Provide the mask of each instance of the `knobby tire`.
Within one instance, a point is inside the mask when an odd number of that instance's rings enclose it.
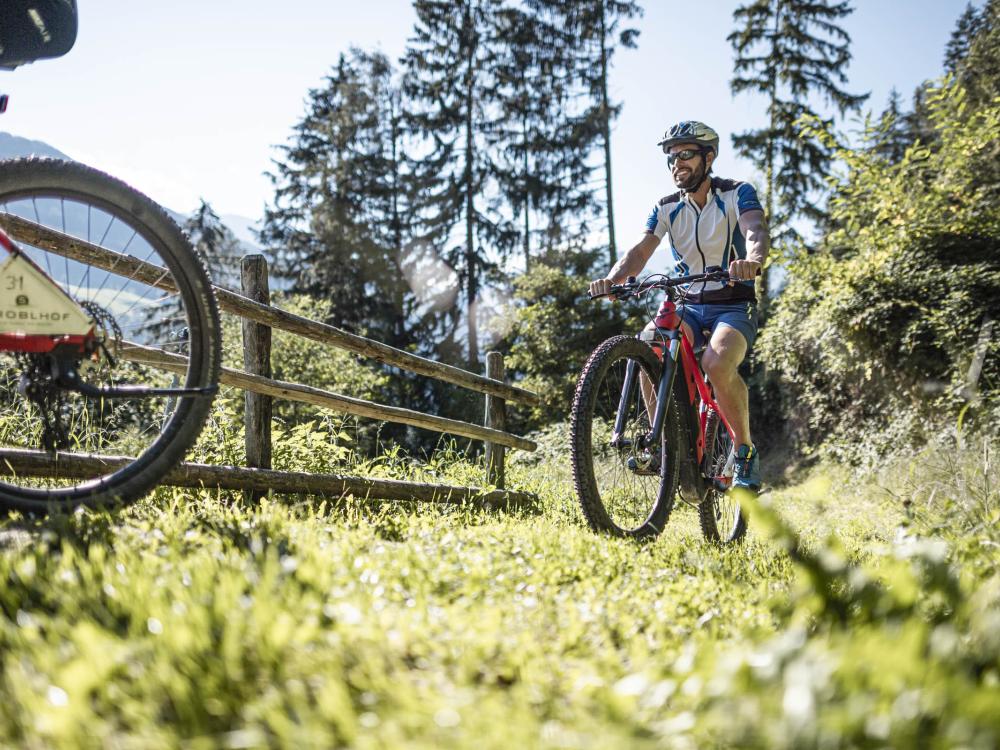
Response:
[[[591,355],[584,367],[576,389],[571,415],[571,460],[576,494],[585,518],[594,531],[639,539],[653,537],[662,532],[672,510],[677,491],[679,472],[678,430],[679,420],[675,398],[671,396],[664,425],[660,448],[660,469],[658,475],[641,477],[626,467],[629,453],[612,449],[602,437],[608,430],[608,420],[617,407],[617,374],[623,372],[628,360],[635,361],[656,387],[661,373],[661,363],[648,345],[632,337],[618,336],[603,342]],[[623,496],[638,509],[632,514],[635,522],[623,522],[615,506]],[[630,414],[634,429],[648,428],[648,419],[641,411],[641,398]],[[595,458],[612,471],[613,479],[595,474]],[[657,484],[655,492],[639,493],[639,483]],[[640,494],[655,494],[647,508]],[[595,457],[595,448],[601,453]]]
[[[726,492],[717,487],[711,486],[698,506],[700,526],[705,539],[715,544],[723,545],[736,544],[744,539],[747,529],[747,517],[731,490]],[[720,475],[728,459],[732,446],[732,440],[718,413],[711,409],[706,419],[705,434],[705,442],[706,450],[705,463],[710,480]]]

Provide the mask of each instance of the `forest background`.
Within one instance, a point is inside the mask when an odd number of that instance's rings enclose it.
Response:
[[[486,347],[506,353],[510,376],[542,394],[542,406],[521,417],[515,428],[537,430],[564,422],[577,372],[597,340],[639,327],[648,311],[587,303],[582,291],[626,249],[615,246],[610,130],[623,105],[609,96],[608,77],[615,55],[642,42],[632,23],[643,11],[637,2],[578,3],[546,0],[512,3],[416,1],[416,25],[401,60],[358,48],[344,51],[322,85],[310,91],[304,115],[270,174],[275,189],[259,237],[294,304],[339,326],[409,350],[479,371]],[[758,350],[743,368],[751,386],[757,439],[791,457],[826,451],[852,461],[873,462],[892,448],[912,447],[955,419],[988,427],[996,423],[1000,366],[994,333],[1000,277],[997,151],[1000,36],[997,0],[963,11],[943,55],[945,77],[924,82],[907,101],[896,91],[874,112],[864,93],[849,87],[850,37],[841,27],[851,4],[760,0],[737,8],[728,40],[733,54],[732,93],[753,99],[766,113],[763,126],[735,134],[729,147],[755,164],[774,239],[771,263],[783,271],[761,290],[763,330]],[[276,355],[281,378],[321,382],[354,395],[461,417],[479,408],[466,395],[348,359],[299,357]],[[187,227],[222,279],[237,244],[206,205]],[[433,445],[420,433],[387,427],[380,434],[421,451]],[[361,441],[373,449],[370,431]]]

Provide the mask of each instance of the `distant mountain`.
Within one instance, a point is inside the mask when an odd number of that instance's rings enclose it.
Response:
[[[4,132],[0,132],[0,159],[8,159],[35,155],[36,156],[50,157],[71,160],[70,157],[44,142],[27,139]]]

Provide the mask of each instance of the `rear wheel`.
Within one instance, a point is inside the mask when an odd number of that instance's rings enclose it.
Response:
[[[710,487],[705,497],[699,505],[699,520],[704,537],[711,542],[722,545],[739,542],[745,535],[747,527],[746,518],[737,499],[728,491],[732,480],[732,455],[733,441],[718,413],[710,409],[707,417],[705,430],[706,450],[705,461]]]
[[[594,530],[634,538],[651,537],[662,532],[674,504],[678,481],[678,412],[672,396],[668,408],[661,441],[655,446],[644,447],[641,442],[651,428],[637,373],[627,392],[623,392],[630,363],[654,385],[659,381],[661,365],[649,345],[631,337],[619,336],[607,340],[596,349],[586,364],[577,387],[571,417],[571,457],[576,493],[585,517]],[[613,436],[620,403],[624,407],[622,428],[616,445]]]
[[[220,365],[220,327],[212,289],[203,265],[176,224],[155,203],[116,179],[78,163],[44,159],[25,159],[0,163],[0,224],[24,253],[95,322],[106,349],[79,362],[80,380],[95,386],[201,390],[201,395],[133,395],[123,398],[86,395],[54,387],[46,377],[49,355],[0,351],[0,505],[28,512],[131,501],[148,492],[185,454],[197,438],[209,412]],[[42,313],[52,294],[36,283],[33,293],[17,295],[20,309]],[[16,333],[23,323],[10,323],[10,301],[4,301],[3,333]],[[0,265],[15,257],[0,250]],[[36,394],[33,401],[24,396],[26,384]],[[3,278],[5,284],[17,283],[12,271]]]

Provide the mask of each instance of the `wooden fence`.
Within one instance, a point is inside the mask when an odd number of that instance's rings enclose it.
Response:
[[[213,466],[183,462],[163,482],[175,486],[207,486],[243,490],[251,498],[269,491],[339,496],[346,494],[377,499],[486,503],[492,506],[523,506],[534,502],[533,495],[505,490],[505,449],[535,450],[536,443],[506,431],[506,402],[536,404],[538,395],[505,382],[502,356],[496,352],[488,353],[486,376],[430,360],[271,306],[266,260],[258,254],[242,259],[242,294],[214,286],[220,310],[243,318],[244,370],[223,368],[219,382],[246,391],[246,441],[247,467]],[[362,417],[397,423],[484,441],[487,481],[497,489],[488,492],[478,488],[272,470],[271,461],[271,406],[273,397],[292,400]],[[358,354],[401,369],[485,394],[484,425],[475,424],[354,398],[304,384],[274,380],[270,366],[271,330],[275,328]],[[9,233],[16,239],[78,261],[128,277],[171,293],[176,291],[168,274],[159,266],[63,234],[14,216],[5,217]],[[133,342],[123,342],[121,358],[169,371],[184,373],[186,357]],[[119,457],[59,455],[59,476],[85,477],[108,471],[127,459]],[[42,454],[29,458],[18,451],[22,470],[42,474],[56,463]]]

